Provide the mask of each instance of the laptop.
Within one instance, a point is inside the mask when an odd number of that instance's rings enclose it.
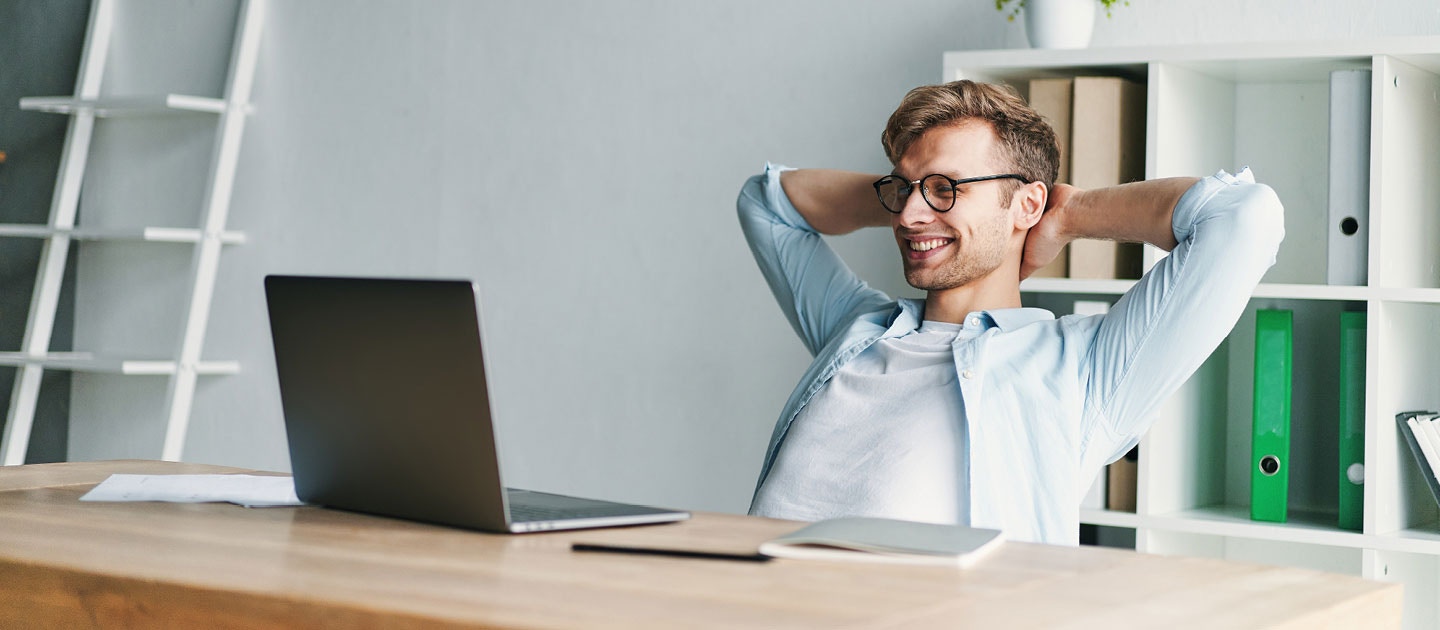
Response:
[[[303,501],[339,509],[492,532],[513,533],[673,522],[689,518],[687,512],[506,488],[502,482],[488,391],[476,287],[469,281],[273,276],[265,277],[265,289],[296,494]]]

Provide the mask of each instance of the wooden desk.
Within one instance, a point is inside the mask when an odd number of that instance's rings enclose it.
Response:
[[[705,513],[684,524],[509,536],[491,535],[307,507],[248,509],[226,504],[79,503],[78,496],[112,472],[147,473],[243,472],[236,469],[170,463],[130,461],[0,467],[0,627],[413,627],[768,627],[1165,628],[1399,628],[1401,586],[1306,570],[1147,555],[1117,550],[1008,543],[971,570],[777,560],[766,564],[570,552],[572,540],[752,552],[760,542],[797,527],[793,522]]]

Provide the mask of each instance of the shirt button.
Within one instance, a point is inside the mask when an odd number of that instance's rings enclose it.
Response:
[[[966,379],[970,379],[974,378],[974,374],[973,370],[969,369],[965,369],[962,373],[962,377]]]
[[[969,325],[972,327],[980,327],[980,320],[977,318],[971,318],[969,321]]]

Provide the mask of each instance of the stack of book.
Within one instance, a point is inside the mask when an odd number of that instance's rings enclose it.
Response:
[[[1143,83],[1118,77],[1037,78],[1029,82],[1029,103],[1054,128],[1060,147],[1060,164],[1057,182],[1068,183],[1083,189],[1101,188],[1145,179],[1146,88]],[[1033,277],[1061,277],[1095,279],[1133,279],[1141,276],[1143,251],[1140,243],[1119,243],[1108,241],[1083,240],[1072,242],[1052,264],[1036,272]]]

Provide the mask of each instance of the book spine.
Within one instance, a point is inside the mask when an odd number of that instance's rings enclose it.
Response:
[[[1029,85],[1029,104],[1050,125],[1056,136],[1059,149],[1059,158],[1057,182],[1069,183],[1070,179],[1069,166],[1069,148],[1071,128],[1073,93],[1073,78],[1045,78],[1030,80]],[[1069,276],[1067,246],[1050,264],[1034,272],[1031,277],[1045,277],[1060,278]]]
[[[1106,470],[1107,480],[1106,497],[1108,510],[1133,513],[1137,511],[1138,451],[1138,446],[1129,451],[1125,456],[1109,465]]]
[[[1069,150],[1072,121],[1074,79],[1067,78],[1054,78],[1032,79],[1029,83],[1029,105],[1050,125],[1056,136],[1059,150],[1059,158],[1057,182],[1070,183],[1070,155]]]
[[[1253,403],[1252,479],[1251,520],[1271,522],[1285,522],[1287,517],[1292,371],[1293,318],[1290,310],[1261,309],[1256,312],[1256,330]]]
[[[1113,77],[1076,77],[1074,81],[1070,152],[1070,172],[1073,185],[1086,189],[1102,188],[1144,179],[1145,158],[1146,92],[1144,84],[1126,79]],[[1120,243],[1091,240],[1078,240],[1069,244],[1070,277],[1100,279],[1139,278],[1143,263],[1143,249],[1139,243]]]

